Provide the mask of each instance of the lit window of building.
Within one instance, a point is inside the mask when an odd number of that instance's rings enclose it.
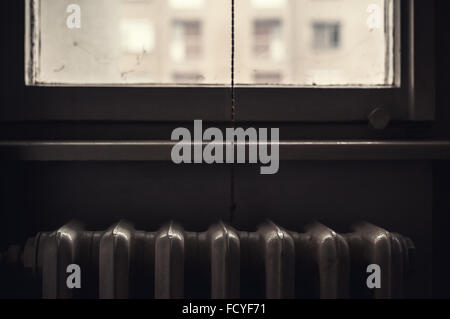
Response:
[[[277,8],[285,6],[286,0],[251,0],[251,3],[253,7],[258,8]]]
[[[177,9],[197,9],[203,7],[204,5],[205,0],[170,0],[169,2],[171,7]]]
[[[258,71],[254,73],[253,79],[255,84],[260,84],[262,85],[267,84],[276,84],[282,82],[282,77],[281,73],[277,72],[268,72]]]
[[[122,19],[120,23],[121,46],[123,51],[129,53],[149,53],[154,49],[155,45],[155,34],[153,26],[150,20],[146,19]]]
[[[204,76],[199,73],[195,72],[175,72],[172,77],[174,83],[181,84],[200,83],[204,81]]]

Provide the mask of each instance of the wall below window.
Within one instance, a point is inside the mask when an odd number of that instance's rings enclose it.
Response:
[[[416,246],[415,273],[408,289],[408,297],[431,297],[431,269],[432,243],[433,171],[430,162],[281,162],[279,174],[271,176],[259,176],[259,166],[237,166],[234,175],[234,187],[235,209],[231,210],[231,181],[230,166],[178,166],[165,162],[142,163],[130,162],[115,163],[109,162],[94,162],[10,163],[3,166],[0,173],[3,177],[1,193],[2,216],[1,243],[22,243],[37,232],[54,230],[73,219],[84,222],[87,229],[102,230],[122,219],[132,222],[140,229],[154,231],[170,220],[178,221],[189,231],[205,231],[214,221],[223,220],[242,230],[255,231],[259,223],[269,219],[290,230],[301,232],[306,224],[317,220],[341,233],[350,232],[350,227],[353,223],[364,220],[411,238]]]

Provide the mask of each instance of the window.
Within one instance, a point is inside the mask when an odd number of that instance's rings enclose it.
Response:
[[[394,39],[395,29],[394,1],[386,0],[336,0],[330,1],[304,0],[279,2],[263,1],[264,5],[250,5],[244,0],[236,3],[237,29],[236,64],[237,76],[236,83],[244,85],[259,84],[252,81],[254,70],[266,71],[269,63],[272,71],[279,70],[285,75],[280,82],[271,84],[282,86],[343,86],[347,87],[374,86],[396,86],[394,75],[395,62]],[[254,39],[253,55],[247,53],[249,40],[247,29],[253,29]],[[278,4],[268,9],[268,3]]]
[[[274,19],[263,19],[261,20],[256,20],[254,23],[254,52],[255,58],[262,58],[276,60],[281,60],[284,55],[284,50],[281,35],[281,21]]]
[[[173,76],[173,81],[176,83],[181,83],[179,84],[186,83],[197,83],[202,82],[203,78],[203,77],[201,74],[197,73],[174,73]]]
[[[172,8],[179,9],[197,9],[203,7],[205,4],[205,0],[169,0],[170,5]]]
[[[31,84],[45,85],[96,86],[128,85],[165,86],[175,85],[173,74],[177,72],[200,73],[200,82],[192,82],[187,84],[227,85],[231,76],[229,64],[231,54],[229,48],[231,33],[229,21],[231,10],[228,0],[106,0],[78,0],[76,7],[71,0],[38,0],[29,2],[29,12],[38,23],[28,35],[30,42],[28,58],[32,57],[27,64],[29,77],[27,81]]]
[[[313,47],[316,49],[334,49],[339,47],[340,43],[340,23],[320,22],[314,22],[312,26],[313,28]]]
[[[141,54],[149,53],[154,50],[155,44],[155,36],[153,26],[151,22],[144,19],[140,20],[133,20],[123,19],[120,24],[121,46],[123,51],[129,53],[143,53]]]
[[[174,21],[173,26],[173,38],[171,46],[171,55],[174,62],[182,62],[188,60],[195,60],[201,58],[202,48],[201,25],[199,21]]]
[[[234,7],[234,38],[231,34],[231,0],[193,0],[189,1],[145,0],[78,0],[81,11],[81,27],[68,27],[68,23],[78,12],[68,9],[72,1],[28,0],[26,75],[28,85],[45,86],[36,90],[36,98],[45,99],[42,104],[54,111],[43,112],[51,119],[78,114],[74,119],[155,120],[176,121],[197,118],[218,121],[229,121],[232,74],[233,69],[236,121],[271,121],[344,122],[365,121],[375,108],[383,108],[392,120],[433,120],[433,84],[432,79],[433,65],[424,62],[433,52],[433,38],[426,36],[432,28],[432,7],[422,3],[396,0],[338,0],[328,1],[306,0],[238,0]],[[61,111],[57,96],[64,96],[70,103],[80,106],[69,112]]]
[[[32,1],[37,4],[39,27],[36,31],[39,42],[32,41],[36,47],[36,55],[30,67],[36,71],[32,81],[42,84],[95,85],[121,84],[174,85],[172,74],[176,72],[200,73],[202,81],[186,84],[230,85],[231,29],[231,0],[191,0],[187,1],[145,0],[136,1],[122,0],[79,0],[79,13],[71,5],[70,0],[61,0],[56,4],[50,0]],[[271,85],[307,86],[320,85],[369,86],[395,86],[394,71],[395,64],[394,43],[394,0],[338,0],[328,1],[306,0],[287,1],[275,0],[240,0],[235,3],[236,24],[235,29],[235,83],[244,85],[259,84],[253,82],[255,71],[284,73],[282,80]],[[80,27],[66,25],[72,20],[80,20]],[[121,34],[121,42],[116,39],[117,33]],[[175,70],[172,63],[178,64]]]
[[[251,0],[251,5],[256,8],[261,8],[268,9],[275,8],[279,8],[284,6],[286,2],[286,0]]]
[[[278,72],[267,72],[255,71],[254,76],[254,82],[258,84],[267,85],[279,83],[282,81],[282,75]]]

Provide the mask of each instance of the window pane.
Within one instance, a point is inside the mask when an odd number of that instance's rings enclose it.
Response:
[[[295,85],[299,86],[320,85],[355,86],[389,86],[394,84],[394,60],[393,33],[394,29],[393,0],[238,0],[236,4],[236,83],[246,85],[256,84],[261,85]]]
[[[34,16],[37,20],[34,36],[29,33],[30,44],[27,65],[28,84],[103,85],[115,84],[174,85],[178,84],[195,85],[229,85],[231,76],[231,29],[230,25],[231,9],[230,0],[77,0],[75,7],[72,0],[35,0]]]
[[[28,0],[35,4],[33,19],[29,25],[36,26],[28,36],[27,84],[92,85],[178,85],[229,85],[231,77],[231,0],[79,0],[75,6],[71,0]],[[239,85],[289,85],[298,86],[321,85],[354,86],[390,86],[394,84],[394,27],[393,0],[236,0],[235,5],[235,82]]]

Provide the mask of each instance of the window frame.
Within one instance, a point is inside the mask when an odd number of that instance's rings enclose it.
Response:
[[[435,120],[434,73],[434,3],[411,0],[395,0],[395,12],[399,21],[397,28],[395,45],[400,53],[401,64],[396,63],[401,76],[401,87],[351,87],[347,88],[327,87],[301,87],[239,86],[233,89],[236,106],[234,117],[237,122],[352,122],[366,121],[374,109],[382,108],[388,113],[391,120],[408,121],[431,121]],[[111,86],[107,87],[33,86],[26,86],[23,82],[21,101],[18,105],[7,107],[0,121],[92,121],[169,122],[190,121],[197,119],[213,122],[229,122],[232,116],[231,106],[232,88],[228,86],[215,87],[201,86],[166,87],[131,87]],[[28,0],[26,9],[30,11],[30,5],[35,0]],[[36,25],[30,20],[30,26]]]

